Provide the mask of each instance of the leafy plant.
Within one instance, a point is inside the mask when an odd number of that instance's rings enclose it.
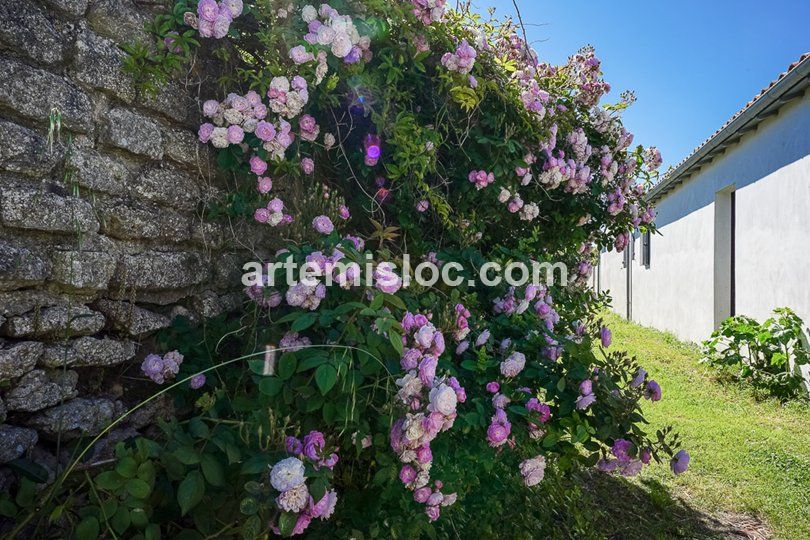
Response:
[[[810,354],[802,342],[803,322],[791,309],[785,307],[774,309],[774,315],[762,323],[745,316],[731,317],[722,322],[719,328],[702,345],[703,362],[726,373],[730,373],[737,379],[769,393],[783,400],[792,399],[807,393],[800,370],[801,366],[810,364]]]

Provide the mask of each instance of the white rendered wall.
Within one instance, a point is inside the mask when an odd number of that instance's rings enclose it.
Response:
[[[699,342],[707,337],[715,327],[715,203],[719,193],[734,187],[736,210],[736,312],[764,320],[776,306],[789,306],[810,324],[810,94],[791,102],[703,169],[657,202],[657,223],[660,233],[651,238],[651,268],[642,267],[638,239],[635,259],[632,263],[633,320],[643,324],[670,331],[682,339]],[[626,316],[626,270],[622,268],[622,255],[611,252],[601,256],[601,289],[613,292],[613,311]]]
[[[736,299],[737,313],[751,316],[759,320],[767,318],[774,307],[788,306],[810,325],[810,155],[772,173],[764,179],[736,191],[737,234],[736,249],[737,264],[736,281]]]

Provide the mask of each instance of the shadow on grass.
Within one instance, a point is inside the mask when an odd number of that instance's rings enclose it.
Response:
[[[771,538],[772,534],[767,526],[756,517],[729,513],[709,515],[694,508],[681,498],[673,496],[665,486],[655,480],[647,479],[637,482],[595,471],[582,472],[579,479],[582,486],[583,498],[593,506],[595,511],[591,519],[598,536],[612,540],[688,538],[761,539]]]

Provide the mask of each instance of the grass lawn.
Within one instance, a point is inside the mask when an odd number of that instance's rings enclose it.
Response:
[[[711,371],[698,363],[699,353],[696,347],[679,342],[672,335],[632,324],[610,314],[607,320],[613,331],[613,346],[633,354],[663,389],[663,399],[657,403],[646,403],[645,412],[654,430],[670,423],[679,431],[692,458],[689,472],[675,478],[665,466],[648,466],[639,477],[629,481],[599,478],[592,482],[594,491],[624,489],[625,495],[617,503],[621,510],[618,515],[603,514],[605,533],[616,538],[653,538],[722,536],[745,537],[740,534],[743,530],[755,538],[771,536],[787,539],[810,538],[810,408],[805,404],[782,405],[774,400],[759,401],[748,391],[735,384],[721,384],[714,379]]]

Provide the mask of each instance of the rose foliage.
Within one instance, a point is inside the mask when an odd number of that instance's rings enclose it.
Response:
[[[662,390],[633,359],[610,349],[611,335],[597,317],[605,302],[587,284],[599,249],[624,249],[634,229],[652,230],[653,212],[643,198],[661,160],[656,148],[635,147],[619,116],[633,98],[625,93],[615,105],[602,102],[610,90],[593,49],[584,48],[559,67],[545,63],[527,46],[519,26],[445,8],[443,0],[334,1],[329,4],[184,0],[161,20],[158,44],[179,55],[207,57],[224,65],[221,94],[204,96],[199,140],[215,150],[220,168],[233,179],[233,190],[209,214],[243,216],[278,239],[262,262],[309,262],[317,275],[312,283],[286,284],[282,268],[265,270],[276,278],[274,286],[250,285],[240,317],[209,322],[203,329],[177,326],[163,336],[163,346],[181,352],[178,380],[209,370],[173,392],[181,419],[163,425],[164,436],[119,448],[119,459],[147,468],[145,493],[126,493],[129,469],[102,473],[99,500],[135,498],[140,520],[123,526],[179,534],[260,536],[264,534],[410,538],[419,535],[506,534],[503,521],[528,523],[544,503],[531,495],[547,482],[582,466],[632,476],[650,462],[670,461],[674,473],[685,471],[689,458],[669,428],[648,435],[640,403],[662,399]],[[468,281],[487,260],[501,263],[564,262],[568,267],[567,283],[513,287]],[[414,265],[423,260],[462,265],[460,285],[404,286],[400,268],[406,252]],[[168,384],[177,372],[177,352],[170,363],[154,355],[144,370],[151,379]],[[370,263],[374,282],[354,284],[354,276]],[[249,358],[214,369],[225,360],[253,353]],[[186,36],[180,48],[171,36]]]

